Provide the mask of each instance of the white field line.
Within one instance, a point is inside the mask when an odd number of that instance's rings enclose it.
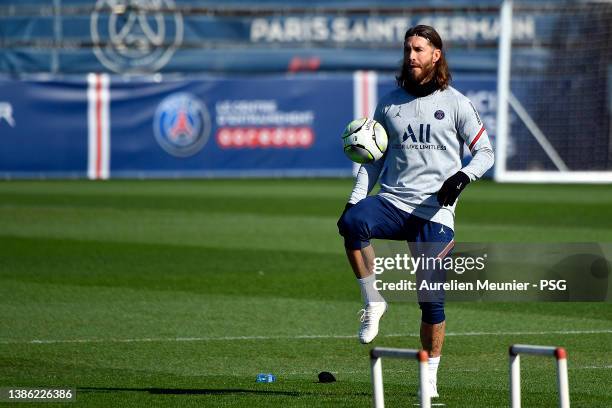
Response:
[[[8,339],[0,340],[0,345],[21,344],[57,344],[80,343],[134,343],[157,342],[198,342],[221,341],[276,340],[326,339],[351,339],[356,338],[356,334],[350,335],[316,335],[272,336],[233,336],[211,337],[170,337],[132,338],[95,338],[73,339],[43,339],[21,340],[10,340]],[[524,335],[571,335],[594,334],[612,334],[612,329],[605,329],[601,330],[579,330],[557,331],[526,331],[504,332],[452,332],[446,333],[446,336],[453,337],[476,336],[501,336]],[[381,335],[381,337],[417,337],[419,334],[407,333],[402,334],[391,334]]]
[[[476,373],[481,372],[505,372],[509,370],[506,368],[476,368],[472,369],[466,368],[446,368],[442,371],[447,372],[472,372]],[[607,370],[612,369],[612,365],[603,365],[573,366],[570,364],[567,370],[596,370],[600,369]],[[402,374],[406,373],[408,374],[417,372],[417,368],[407,368],[403,369],[391,368],[385,368],[384,372],[387,373]],[[313,371],[286,371],[279,370],[277,374],[280,375],[312,375]],[[337,370],[333,371],[329,371],[333,374],[342,374],[346,375],[359,374],[363,374],[365,370]],[[536,370],[536,368],[531,368],[531,370]],[[548,368],[541,370],[549,370]]]

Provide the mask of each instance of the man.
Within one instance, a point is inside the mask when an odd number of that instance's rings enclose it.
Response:
[[[365,344],[371,342],[378,333],[379,321],[388,306],[374,286],[373,264],[375,255],[370,243],[371,238],[407,240],[412,253],[421,248],[430,248],[428,255],[444,258],[452,249],[454,242],[454,212],[458,196],[468,183],[480,178],[493,164],[493,152],[487,133],[475,108],[467,98],[449,85],[451,78],[439,34],[430,26],[419,25],[407,30],[404,41],[404,56],[400,74],[396,77],[398,88],[382,98],[377,107],[374,118],[385,128],[389,138],[388,148],[384,157],[376,162],[360,166],[352,193],[338,224],[340,233],[343,237],[348,260],[359,283],[365,305],[358,339]],[[429,352],[430,382],[430,395],[437,397],[437,373],[445,332],[444,300],[418,298],[421,311],[420,337],[423,349]],[[469,164],[462,168],[462,155],[466,145],[474,156]],[[376,196],[368,196],[378,180],[382,187]]]

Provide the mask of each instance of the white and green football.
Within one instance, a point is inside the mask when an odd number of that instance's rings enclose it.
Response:
[[[387,149],[388,139],[386,132],[382,125],[373,119],[367,117],[354,120],[348,124],[342,136],[344,149],[344,152],[351,161],[362,164],[374,162],[382,157]]]

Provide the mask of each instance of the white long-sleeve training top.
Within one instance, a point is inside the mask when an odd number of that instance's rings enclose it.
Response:
[[[454,230],[455,206],[440,207],[435,196],[446,179],[461,170],[473,181],[481,177],[493,164],[494,156],[487,132],[475,108],[469,99],[451,86],[422,97],[416,97],[399,88],[384,96],[377,105],[374,117],[385,129],[389,139],[387,151],[381,159],[373,163],[361,165],[349,201],[354,204],[367,196],[379,180],[381,186],[380,195],[398,208],[419,217],[443,224]],[[466,145],[474,156],[463,169],[461,159]]]

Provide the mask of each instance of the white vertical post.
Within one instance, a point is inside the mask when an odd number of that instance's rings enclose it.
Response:
[[[355,119],[364,117],[373,118],[378,100],[378,75],[376,71],[366,71],[358,70],[353,73],[353,118]],[[352,165],[352,173],[353,177],[356,177],[361,166],[360,164],[354,163]]]
[[[428,357],[428,353],[421,350],[418,356],[419,361],[420,393],[420,406],[423,408],[431,408],[431,398],[429,394],[429,388],[428,384],[429,380]]]
[[[54,16],[53,23],[54,40],[53,49],[51,57],[51,72],[56,75],[59,71],[59,51],[62,40],[62,32],[61,13],[62,11],[61,0],[53,0],[53,12]]]
[[[559,408],[570,408],[569,391],[569,385],[567,369],[567,362],[566,351],[562,348],[558,348],[555,353],[557,360],[557,370],[559,393]]]
[[[517,354],[513,354],[512,350],[510,350],[510,390],[511,408],[521,408],[521,395],[520,372],[520,356]]]
[[[496,180],[503,177],[506,170],[506,158],[509,130],[509,107],[511,52],[513,7],[512,0],[504,0],[501,7],[499,24],[500,28],[499,40],[498,63],[497,94],[497,112],[495,142],[495,172],[494,176]]]
[[[381,358],[372,356],[370,361],[371,361],[372,382],[373,386],[373,400],[375,408],[384,408],[384,393],[383,386],[382,369],[382,365]]]

